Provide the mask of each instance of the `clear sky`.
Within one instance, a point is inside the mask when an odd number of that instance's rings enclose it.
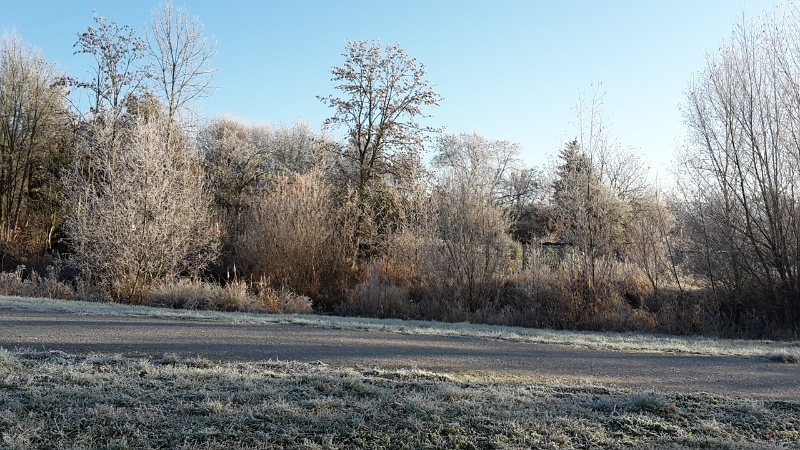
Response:
[[[202,102],[204,116],[228,115],[253,123],[291,123],[300,118],[318,128],[332,112],[314,96],[334,93],[330,68],[342,64],[346,40],[380,39],[383,43],[399,43],[408,53],[426,65],[429,79],[444,98],[439,108],[427,110],[434,116],[428,123],[454,133],[475,131],[491,139],[511,140],[522,145],[524,159],[531,165],[541,165],[575,135],[572,107],[581,92],[590,93],[598,83],[611,124],[611,136],[641,151],[652,167],[662,171],[670,161],[684,129],[680,108],[689,79],[704,68],[707,53],[714,54],[740,20],[773,9],[778,0],[641,0],[418,1],[346,0],[225,1],[175,0],[204,23],[206,35],[217,42],[215,94]],[[102,0],[0,0],[0,26],[5,31],[15,30],[27,44],[35,46],[75,77],[86,76],[90,56],[73,54],[77,34],[93,24],[93,11],[141,31],[159,0],[116,1]]]

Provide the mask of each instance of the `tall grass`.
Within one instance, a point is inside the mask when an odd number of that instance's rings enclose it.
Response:
[[[25,266],[17,266],[15,270],[11,272],[0,272],[0,295],[4,295],[28,297],[40,297],[62,299],[73,299],[77,296],[75,290],[68,284],[59,280],[59,266],[48,266],[43,275],[40,274],[33,270],[27,271]]]
[[[283,177],[276,181],[272,189],[250,200],[240,221],[233,242],[235,260],[242,278],[256,280],[278,290],[285,286],[302,295],[308,296],[322,302],[335,298],[342,290],[342,281],[347,278],[349,266],[347,262],[347,240],[338,226],[337,210],[332,207],[327,187],[320,175],[310,174],[305,176]]]

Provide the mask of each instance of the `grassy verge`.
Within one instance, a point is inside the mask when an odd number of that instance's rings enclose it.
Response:
[[[693,395],[633,392],[594,386],[570,386],[515,382],[473,382],[423,371],[386,371],[379,369],[330,369],[323,364],[274,361],[220,364],[201,359],[181,359],[171,354],[154,361],[103,355],[76,356],[56,351],[0,350],[0,448],[527,448],[783,448],[800,446],[800,402],[742,400],[707,394]]]
[[[800,363],[800,341],[769,341],[718,339],[695,336],[673,336],[636,333],[596,332],[582,332],[459,323],[451,323],[309,315],[238,313],[226,312],[156,308],[143,306],[36,298],[6,297],[0,295],[0,309],[16,309],[41,312],[55,311],[76,314],[109,315],[207,321],[226,323],[270,324],[292,324],[350,330],[390,332],[419,335],[461,336],[535,343],[578,346],[596,349],[693,354],[715,356],[761,357],[788,363]]]

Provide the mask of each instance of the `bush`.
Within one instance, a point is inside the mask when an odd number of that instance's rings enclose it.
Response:
[[[170,282],[163,282],[151,287],[147,293],[146,297],[149,303],[154,306],[181,309],[204,309],[226,311],[237,311],[254,312],[263,311],[258,298],[251,293],[245,282],[236,280],[221,286],[217,284],[187,279],[177,279]]]
[[[121,137],[113,125],[93,124],[90,142],[75,156],[72,169],[65,175],[65,193],[71,212],[63,226],[71,242],[70,263],[81,271],[81,276],[96,289],[115,301],[130,302],[146,301],[143,296],[151,285],[187,274],[197,275],[218,256],[218,227],[210,211],[211,198],[206,187],[206,177],[188,137],[176,131],[171,123],[161,116],[148,121],[139,117]]]
[[[350,290],[347,300],[336,309],[339,314],[384,318],[394,318],[407,319],[417,316],[416,309],[410,302],[408,289],[397,285],[390,279],[380,275],[378,268],[374,268],[371,274],[367,279]]]
[[[233,244],[236,263],[244,277],[254,280],[267,280],[273,289],[280,289],[285,286],[298,293],[323,302],[331,300],[344,290],[342,284],[348,273],[346,242],[337,224],[336,211],[331,206],[325,185],[319,177],[312,175],[292,177],[286,177],[278,181],[271,192],[251,200],[240,222],[240,226]]]
[[[0,295],[28,297],[67,299],[74,299],[76,295],[75,289],[70,285],[59,280],[58,275],[60,271],[57,266],[48,266],[43,276],[32,270],[29,275],[25,277],[25,266],[19,266],[12,272],[0,272]]]
[[[269,284],[261,282],[259,290],[259,296],[261,307],[267,311],[274,313],[297,314],[310,314],[314,313],[312,301],[309,297],[292,292],[288,287],[283,286],[278,290],[273,289]]]
[[[530,252],[531,256],[526,271],[505,278],[497,303],[493,309],[480,313],[484,322],[544,328],[628,331],[654,331],[657,325],[655,314],[639,307],[650,293],[647,281],[631,266],[616,261],[608,263],[609,270],[592,286],[574,259],[581,257],[570,252],[553,253],[550,249],[532,248]]]

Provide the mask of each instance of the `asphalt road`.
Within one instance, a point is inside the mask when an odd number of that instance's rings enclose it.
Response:
[[[418,336],[376,331],[348,331],[311,326],[272,324],[256,325],[211,323],[197,321],[34,312],[0,309],[0,347],[11,349],[22,347],[60,350],[71,353],[106,353],[137,357],[160,357],[167,352],[185,356],[198,356],[217,361],[260,360],[271,359],[324,362],[332,366],[398,368],[413,368],[459,374],[491,375],[495,377],[570,384],[586,383],[634,389],[670,392],[707,392],[749,398],[762,398],[800,401],[800,364],[785,364],[757,358],[697,356],[610,351],[463,337]]]

